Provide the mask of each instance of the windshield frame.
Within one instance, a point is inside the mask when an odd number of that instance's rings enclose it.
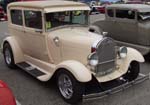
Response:
[[[62,11],[54,12],[44,13],[44,22],[45,32],[50,32],[50,31],[62,28],[67,27],[82,27],[80,26],[85,27],[87,27],[90,23],[90,16],[89,15],[90,11],[88,10],[69,10],[67,11]],[[73,23],[69,24],[69,23],[65,25],[55,26],[57,27],[52,27],[49,29],[47,29],[46,24],[46,14],[58,13],[69,12],[70,12],[70,13],[70,15],[69,18],[72,19],[71,15],[72,16],[74,15],[72,14],[71,13],[74,13],[72,12],[74,11],[82,11],[86,12],[85,19],[85,24]]]

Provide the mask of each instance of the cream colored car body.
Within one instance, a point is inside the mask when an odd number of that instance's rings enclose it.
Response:
[[[57,71],[63,68],[71,72],[76,79],[81,82],[87,82],[91,80],[92,79],[92,75],[96,75],[90,69],[87,58],[90,53],[91,55],[91,49],[92,45],[97,41],[95,40],[102,40],[103,38],[102,36],[94,33],[90,32],[88,26],[82,27],[84,26],[78,26],[74,27],[70,26],[58,27],[54,29],[52,29],[48,32],[45,31],[45,28],[44,13],[51,12],[63,11],[74,10],[90,10],[90,8],[84,4],[80,3],[73,2],[67,1],[43,1],[45,2],[40,1],[36,2],[23,2],[13,3],[8,6],[8,25],[10,37],[5,38],[2,45],[7,42],[10,44],[14,57],[15,64],[17,64],[21,62],[26,62],[36,68],[45,73],[45,75],[41,76],[39,76],[36,78],[42,81],[48,81],[55,73]],[[11,20],[10,11],[11,9],[28,10],[42,11],[42,15],[43,29],[39,32],[35,32],[35,29],[24,26],[25,25],[24,16],[23,19],[23,26],[16,25],[12,24]],[[134,49],[128,47],[128,51],[127,56],[125,59],[121,59],[117,58],[117,66],[118,66],[114,72],[108,74],[103,76],[95,76],[98,81],[101,82],[105,82],[118,78],[127,72],[129,66],[132,61],[144,62],[144,58],[143,57],[139,52]],[[54,43],[55,37],[59,37],[59,42],[58,44]]]

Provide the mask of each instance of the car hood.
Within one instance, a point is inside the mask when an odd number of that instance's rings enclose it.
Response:
[[[85,28],[77,27],[75,28],[71,28],[61,29],[60,34],[62,34],[61,36],[60,36],[63,41],[72,41],[70,43],[74,42],[72,43],[78,43],[82,44],[89,45],[91,46],[94,42],[95,41],[99,39],[100,40],[103,38],[102,35],[99,35],[95,33],[89,32],[88,28]],[[62,30],[62,33],[61,32]]]
[[[96,33],[89,32],[87,26],[86,28],[84,27],[71,27],[69,28],[64,28],[58,29],[52,32],[51,34],[56,35],[58,36],[56,37],[59,37],[61,45],[62,61],[67,60],[76,60],[81,62],[85,64],[87,64],[87,57],[91,52],[91,48],[95,42],[97,42],[103,39],[102,35],[94,34]]]

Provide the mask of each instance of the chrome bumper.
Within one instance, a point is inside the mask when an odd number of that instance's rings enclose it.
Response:
[[[146,75],[142,74],[141,73],[137,79],[130,82],[126,82],[123,84],[115,87],[111,89],[109,89],[107,90],[102,92],[96,93],[91,94],[83,95],[83,101],[86,101],[95,99],[99,99],[109,96],[107,95],[111,95],[117,93],[126,89],[134,85],[144,82],[146,80],[150,79],[150,74]]]

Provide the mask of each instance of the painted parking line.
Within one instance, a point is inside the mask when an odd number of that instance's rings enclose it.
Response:
[[[16,104],[18,105],[22,105],[21,104],[20,102],[16,100]]]

